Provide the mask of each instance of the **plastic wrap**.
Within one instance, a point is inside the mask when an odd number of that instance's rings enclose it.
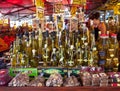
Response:
[[[65,80],[65,81],[63,85],[66,87],[75,86],[79,86],[80,84],[75,76],[71,76],[69,77]]]
[[[99,73],[100,79],[100,86],[108,86],[108,77],[106,73]]]
[[[20,72],[20,73],[16,75],[17,76],[13,78],[8,85],[9,86],[27,86],[29,83],[29,77],[27,73],[24,73]]]
[[[91,78],[92,78],[90,73],[88,72],[83,72],[79,74],[81,75],[80,76],[83,86],[91,86]]]
[[[37,77],[28,84],[28,86],[39,86],[37,87],[45,86],[44,81],[45,83],[45,81],[44,77],[39,76]]]
[[[63,83],[63,79],[61,75],[58,73],[54,73],[53,75],[52,73],[46,82],[46,86],[49,86],[47,87],[52,86],[54,86],[52,87],[56,86],[60,87]]]
[[[92,86],[99,86],[100,82],[100,79],[98,74],[92,74],[92,80],[91,78],[92,84]]]

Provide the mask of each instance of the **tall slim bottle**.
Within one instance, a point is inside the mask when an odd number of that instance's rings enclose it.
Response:
[[[74,67],[75,65],[74,52],[74,46],[72,44],[69,49],[69,55],[68,53],[69,57],[67,60],[67,66],[70,67]]]
[[[58,50],[58,58],[59,62],[58,60],[58,66],[63,67],[65,67],[66,64],[64,63],[66,62],[65,59],[65,51],[62,45],[61,44]]]
[[[32,39],[32,47],[31,52],[32,50],[32,55],[30,59],[30,66],[33,67],[38,67],[39,63],[38,59],[37,58],[38,54],[37,56],[37,43],[36,42],[34,33],[33,32]]]
[[[45,66],[45,67],[49,65],[50,61],[50,49],[48,43],[48,37],[46,37],[43,49],[42,50],[42,56],[43,62],[43,66]]]

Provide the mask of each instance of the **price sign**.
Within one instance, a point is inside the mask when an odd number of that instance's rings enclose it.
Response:
[[[10,68],[9,71],[10,76],[14,76],[19,73],[22,72],[28,72],[29,76],[37,76],[38,75],[38,71],[37,68]]]

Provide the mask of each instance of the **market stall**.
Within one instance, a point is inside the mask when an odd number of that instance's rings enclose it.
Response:
[[[74,1],[68,0],[36,0],[34,3],[34,9],[31,9],[32,7],[25,6],[21,5],[24,2],[22,0],[18,2],[13,2],[8,0],[5,3],[13,4],[22,7],[16,11],[11,11],[13,13],[28,9],[36,14],[36,18],[32,19],[32,26],[30,26],[26,23],[19,27],[14,26],[12,29],[15,29],[14,37],[10,38],[9,36],[4,37],[4,41],[8,43],[9,51],[3,54],[0,63],[0,82],[1,88],[0,86],[0,91],[10,91],[21,90],[26,91],[24,90],[35,91],[52,91],[56,90],[61,91],[71,91],[75,90],[80,91],[88,91],[103,90],[118,91],[120,88],[120,72],[119,65],[120,67],[119,54],[120,50],[119,45],[118,36],[116,31],[105,30],[105,24],[101,23],[96,16],[100,17],[98,11],[97,13],[95,9],[93,12],[88,11],[91,0],[72,0]],[[112,7],[119,6],[119,2],[117,0]],[[97,3],[101,2],[103,4],[102,0],[98,0]],[[10,15],[9,11],[4,15]],[[96,8],[99,10],[105,7],[100,8]],[[96,36],[96,29],[97,31],[97,39]],[[98,27],[99,23],[101,25]],[[116,11],[118,15],[118,11]]]

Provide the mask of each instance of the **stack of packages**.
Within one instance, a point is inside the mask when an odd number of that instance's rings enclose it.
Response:
[[[82,72],[81,71],[80,76],[82,83],[83,86],[91,86],[91,78],[92,78],[90,73],[88,72]]]
[[[80,71],[80,76],[82,83],[83,86],[108,86],[108,78],[107,74],[103,72],[104,71],[99,68],[93,67],[89,67],[91,68],[82,68],[81,73]]]
[[[80,75],[80,76],[82,83],[83,86],[91,86],[91,78],[92,78],[90,73],[88,72],[82,72]]]
[[[94,74],[90,74],[92,75],[92,80],[91,78],[92,82],[92,86],[108,86],[108,77],[106,73],[92,73]]]
[[[75,86],[79,86],[80,84],[80,83],[76,77],[74,76],[70,76],[66,79],[65,80],[65,81],[63,85],[63,86],[68,87]]]
[[[92,86],[99,86],[100,82],[100,79],[98,74],[97,73],[93,73],[92,75],[91,73],[92,79],[91,78]]]
[[[109,78],[109,82],[110,86],[120,86],[120,72],[109,72],[108,74]]]
[[[100,81],[100,86],[108,86],[108,77],[106,73],[99,73]]]

